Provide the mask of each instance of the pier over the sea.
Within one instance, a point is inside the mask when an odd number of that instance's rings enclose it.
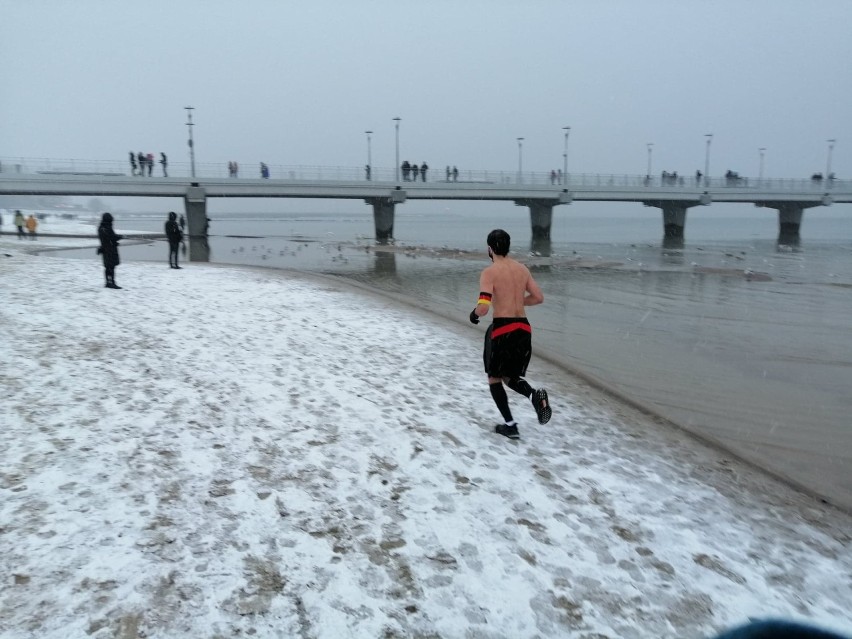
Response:
[[[688,209],[695,206],[709,206],[715,203],[744,203],[778,210],[779,241],[797,241],[805,208],[852,202],[852,180],[747,178],[739,177],[686,177],[603,174],[573,174],[557,177],[553,173],[474,170],[452,172],[431,170],[417,179],[403,179],[395,169],[374,168],[367,173],[363,168],[304,166],[268,167],[268,177],[229,177],[225,165],[200,165],[193,178],[184,164],[168,165],[169,177],[130,175],[118,163],[71,160],[0,160],[0,195],[128,196],[141,197],[176,197],[184,200],[191,237],[206,234],[206,204],[209,197],[358,199],[372,206],[376,238],[381,241],[393,238],[395,207],[409,200],[445,200],[510,201],[529,210],[533,239],[549,240],[554,207],[578,201],[633,202],[661,209],[664,238],[683,239]]]

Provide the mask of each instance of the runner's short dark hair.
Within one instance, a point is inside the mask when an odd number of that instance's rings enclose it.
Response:
[[[505,256],[508,254],[510,246],[510,236],[505,230],[499,229],[495,229],[489,233],[487,240],[487,244],[496,255]]]

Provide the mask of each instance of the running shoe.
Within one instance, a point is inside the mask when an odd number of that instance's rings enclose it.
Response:
[[[549,403],[547,391],[544,389],[538,389],[533,394],[531,399],[537,414],[538,420],[540,424],[546,424],[550,419],[552,415],[552,411]]]
[[[510,439],[519,439],[520,435],[516,424],[509,425],[509,424],[502,423],[495,426],[495,432],[504,436]]]

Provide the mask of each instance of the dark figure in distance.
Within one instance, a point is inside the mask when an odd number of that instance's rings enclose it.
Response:
[[[132,168],[132,175],[135,176],[137,175],[137,165],[136,158],[135,154],[131,151],[130,153],[129,151],[131,170]]]
[[[14,218],[14,225],[17,227],[18,239],[24,239],[25,235],[24,231],[25,219],[21,211],[17,209]]]
[[[504,420],[494,428],[497,433],[511,439],[519,439],[518,425],[512,415],[504,385],[530,399],[540,424],[546,424],[550,419],[552,413],[546,389],[533,389],[524,378],[531,356],[531,327],[525,315],[525,307],[541,304],[544,300],[543,293],[526,266],[509,257],[510,236],[504,229],[494,229],[487,237],[488,254],[493,263],[482,271],[478,303],[469,316],[470,321],[475,324],[488,313],[493,303],[493,322],[486,331],[483,358],[491,395]]]
[[[422,181],[426,183],[427,172],[428,168],[429,168],[425,161],[421,164],[421,165],[420,169]]]
[[[183,214],[181,214],[179,218],[179,225],[182,232],[185,228],[185,224],[186,224],[185,218]]]
[[[168,177],[167,172],[167,157],[165,153],[161,152],[161,158],[159,162],[162,166],[163,173],[163,177]]]
[[[169,212],[168,220],[165,224],[165,231],[169,245],[169,259],[170,267],[176,269],[180,269],[178,262],[178,250],[183,237],[181,230],[177,221],[177,216],[175,212]]]
[[[102,255],[105,272],[106,288],[118,289],[122,288],[115,283],[115,269],[120,263],[118,249],[118,242],[124,237],[115,233],[113,229],[113,216],[108,212],[104,213],[98,230],[98,234],[101,245],[97,252]]]

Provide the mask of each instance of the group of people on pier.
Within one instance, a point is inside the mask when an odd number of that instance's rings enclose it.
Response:
[[[131,150],[129,157],[132,175],[137,176],[145,176],[147,170],[147,176],[151,178],[155,161],[153,152],[145,154],[141,152],[135,154]],[[166,154],[161,152],[159,163],[162,165],[163,177],[168,177],[167,171],[168,163]]]
[[[404,181],[417,181],[419,175],[424,183],[427,181],[427,172],[429,167],[425,161],[419,166],[416,164],[410,164],[406,159],[401,165],[402,176]]]

